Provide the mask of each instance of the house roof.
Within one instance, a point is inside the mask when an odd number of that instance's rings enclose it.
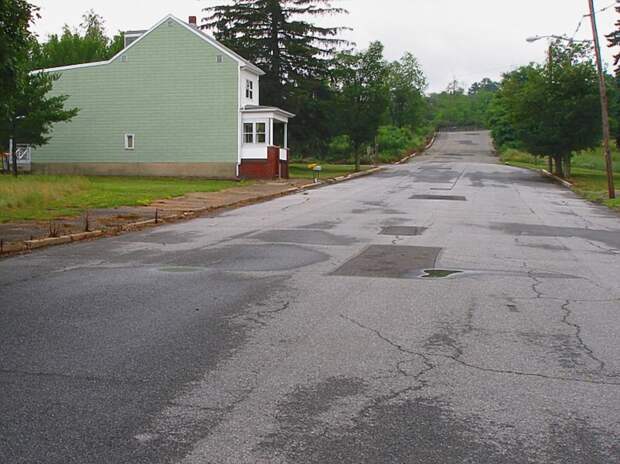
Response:
[[[296,115],[280,108],[271,106],[253,105],[246,105],[241,109],[242,113],[276,113],[281,115],[288,119],[289,118],[294,118]]]
[[[266,73],[252,63],[228,48],[209,35],[185,22],[170,13],[150,29],[146,31],[136,40],[126,47],[113,57],[106,61],[87,63],[53,68],[41,69],[34,72],[51,72],[105,65],[111,63],[128,50],[134,46],[165,22],[169,20],[173,20],[231,58],[239,63],[241,67],[250,71],[260,76]],[[143,31],[127,31],[131,35],[136,35]]]

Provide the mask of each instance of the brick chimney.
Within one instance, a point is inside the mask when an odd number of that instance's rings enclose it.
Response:
[[[188,21],[190,26],[197,27],[197,17],[195,16],[189,16],[189,20]]]

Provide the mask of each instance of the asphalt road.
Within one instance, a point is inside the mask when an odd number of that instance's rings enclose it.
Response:
[[[487,133],[443,133],[428,154],[379,174],[196,220],[110,239],[61,247],[0,261],[0,463],[133,463],[438,463],[619,463],[620,454],[620,218],[529,171],[503,166],[493,157]]]

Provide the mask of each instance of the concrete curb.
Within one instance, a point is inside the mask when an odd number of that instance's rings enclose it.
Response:
[[[40,239],[24,241],[23,244],[17,243],[14,251],[23,251],[32,250],[45,247],[59,245],[67,243],[80,241],[98,237],[104,235],[105,232],[101,230],[85,232],[56,237],[52,237]]]
[[[112,236],[127,232],[137,231],[162,224],[194,219],[204,214],[220,210],[233,209],[260,203],[308,190],[351,180],[371,175],[385,168],[378,166],[365,171],[358,172],[317,183],[312,183],[290,188],[281,192],[255,197],[220,206],[206,207],[162,217],[157,220],[153,219],[115,226],[108,229],[77,233],[62,236],[17,242],[3,243],[0,252],[1,257],[9,256],[38,249],[107,236]]]
[[[398,165],[403,164],[422,153],[423,153],[432,147],[436,139],[437,135],[437,133],[435,133],[430,141],[424,148],[420,153],[416,152],[406,156],[400,160],[394,163],[394,164]]]
[[[545,177],[552,179],[558,183],[559,183],[565,187],[571,189],[573,188],[573,184],[555,175],[544,169],[541,169],[539,172]]]

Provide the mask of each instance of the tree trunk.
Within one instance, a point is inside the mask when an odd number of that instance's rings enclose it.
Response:
[[[548,169],[549,173],[553,173],[553,157],[549,156],[548,159]]]
[[[358,144],[354,144],[354,148],[355,166],[355,170],[356,172],[360,171],[360,161],[359,146]]]
[[[563,157],[561,156],[554,156],[555,164],[555,174],[560,177],[564,177],[563,162]]]
[[[12,163],[13,171],[14,176],[17,177],[18,175],[18,170],[17,149],[17,141],[13,140],[11,152]]]
[[[564,158],[564,173],[566,178],[569,179],[571,176],[571,156],[569,155]]]

